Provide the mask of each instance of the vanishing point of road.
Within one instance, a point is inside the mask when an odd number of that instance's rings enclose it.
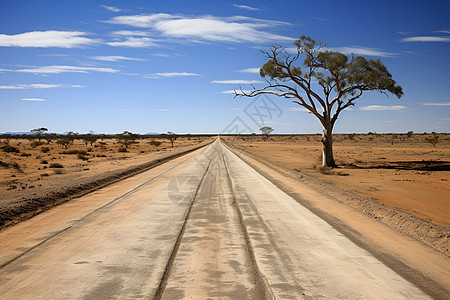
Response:
[[[165,163],[150,170],[61,205],[26,221],[0,232],[0,299],[262,299],[426,299],[427,295],[301,205],[244,162],[218,140],[208,146]]]

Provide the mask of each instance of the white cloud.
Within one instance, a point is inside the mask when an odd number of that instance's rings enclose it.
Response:
[[[115,31],[111,33],[114,35],[123,36],[148,36],[149,34],[149,33],[142,31],[134,31],[123,30],[119,31]]]
[[[252,7],[245,5],[232,4],[233,6],[237,8],[247,10],[254,11],[261,10],[258,8]]]
[[[405,38],[401,39],[402,42],[450,42],[450,37],[444,37],[426,36],[415,36],[417,37],[413,37]]]
[[[144,76],[144,78],[157,79],[161,78],[162,77],[179,77],[198,76],[202,76],[200,75],[195,73],[181,72],[168,72],[164,73],[160,73],[148,74]]]
[[[72,48],[93,44],[99,42],[98,40],[83,37],[87,33],[76,31],[55,31],[51,30],[49,31],[36,31],[13,35],[0,34],[0,46],[5,47],[49,47]]]
[[[233,94],[237,93],[238,94],[242,94],[241,90],[224,90],[226,91],[222,91],[219,93],[228,94]],[[250,90],[242,90],[243,92],[247,94],[253,92]]]
[[[248,84],[259,83],[263,83],[262,81],[254,80],[213,80],[215,81],[211,81],[211,83],[229,84]]]
[[[42,101],[46,101],[46,100],[39,98],[23,98],[20,100],[25,101],[39,101],[37,102]]]
[[[450,102],[436,102],[432,103],[422,103],[422,105],[431,106],[450,106]]]
[[[155,46],[158,46],[154,41],[153,39],[145,37],[140,38],[132,37],[127,37],[126,40],[122,41],[114,42],[108,42],[107,45],[112,46],[126,47],[139,48]]]
[[[44,74],[50,74],[69,73],[67,72],[76,73],[88,73],[92,71],[97,72],[114,73],[118,72],[118,70],[110,68],[85,67],[61,65],[55,65],[51,66],[44,66],[25,69],[7,70],[2,71],[17,72],[25,73]]]
[[[232,42],[253,42],[258,43],[276,41],[293,41],[293,38],[270,33],[262,30],[264,28],[271,28],[278,25],[284,25],[289,24],[284,22],[257,19],[241,16],[227,17],[204,16],[190,17],[160,13],[155,14],[149,14],[117,16],[106,22],[116,24],[126,25],[143,28],[148,28],[158,33],[167,38],[179,38],[197,41]]]
[[[146,61],[145,59],[139,58],[135,58],[120,56],[95,56],[90,58],[103,61],[109,61],[113,62],[125,60],[134,61]]]
[[[397,111],[400,110],[405,110],[408,108],[404,106],[385,106],[375,105],[371,105],[369,106],[362,107],[359,109],[363,110],[376,111],[395,110]]]
[[[76,84],[71,85],[63,84],[55,84],[37,83],[33,83],[31,84],[26,84],[6,85],[0,85],[0,90],[15,90],[36,89],[47,89],[64,87],[79,88],[84,87],[84,86]]]
[[[326,50],[334,51],[349,55],[353,54],[358,55],[369,56],[386,57],[390,57],[396,55],[393,53],[385,52],[375,48],[360,47],[356,46],[351,46],[353,47],[344,47],[330,48],[326,48]],[[297,48],[293,48],[296,49],[292,52],[297,52]]]
[[[240,70],[236,72],[249,73],[254,73],[259,74],[259,72],[260,68],[248,68],[241,70]]]
[[[103,5],[101,5],[99,6],[107,10],[114,12],[119,12],[123,10],[112,6]]]
[[[0,89],[43,89],[54,88],[65,87],[69,87],[76,88],[83,87],[85,86],[77,85],[70,85],[52,84],[16,84],[18,85],[13,85],[5,86],[7,85],[0,86]]]
[[[286,110],[289,111],[296,111],[309,112],[306,108],[300,107],[290,107]]]

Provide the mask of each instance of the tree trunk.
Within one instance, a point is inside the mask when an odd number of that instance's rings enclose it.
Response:
[[[338,167],[337,166],[334,160],[332,143],[333,145],[332,131],[333,125],[332,127],[331,123],[324,126],[322,137],[323,150],[322,151],[322,167],[331,167],[333,168]]]

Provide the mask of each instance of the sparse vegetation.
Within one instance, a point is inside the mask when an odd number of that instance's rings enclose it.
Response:
[[[263,126],[265,127],[260,128],[260,130],[262,133],[264,141],[267,141],[269,138],[270,132],[271,134],[274,130],[273,128],[268,126]]]
[[[51,163],[49,166],[49,168],[64,168],[63,165],[62,165],[59,163]]]
[[[174,142],[178,137],[174,132],[168,131],[167,134],[162,134],[162,137],[168,139],[171,143],[171,147],[173,147],[174,143]]]
[[[439,144],[439,136],[437,135],[435,135],[431,137],[427,137],[426,136],[425,141],[431,144],[435,147],[438,142]]]
[[[139,135],[128,131],[124,131],[123,133],[119,134],[116,135],[116,138],[119,144],[120,144],[126,148],[128,148],[129,145],[136,143],[136,139],[138,139]],[[121,152],[127,152],[125,151],[118,151]]]
[[[11,153],[18,153],[20,152],[19,149],[8,144],[2,147],[2,148],[4,152]]]

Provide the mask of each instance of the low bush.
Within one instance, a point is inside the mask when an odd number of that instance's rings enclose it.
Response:
[[[63,168],[63,165],[62,165],[58,163],[53,163],[51,164],[50,164],[49,168]]]
[[[21,153],[20,156],[27,157],[31,156],[31,154],[27,153]]]
[[[44,144],[44,143],[39,141],[35,141],[31,143],[30,142],[30,146],[34,148],[38,146],[40,146]]]
[[[153,140],[148,143],[151,145],[157,147],[161,145],[162,143],[162,142],[154,140]]]
[[[122,147],[118,149],[118,151],[119,153],[128,152],[126,148],[124,147]]]
[[[15,147],[9,145],[5,145],[4,147],[3,145],[3,151],[9,153],[18,153],[20,152],[19,149],[18,149]]]
[[[48,147],[42,147],[41,150],[42,153],[46,153],[50,151],[50,148]]]

